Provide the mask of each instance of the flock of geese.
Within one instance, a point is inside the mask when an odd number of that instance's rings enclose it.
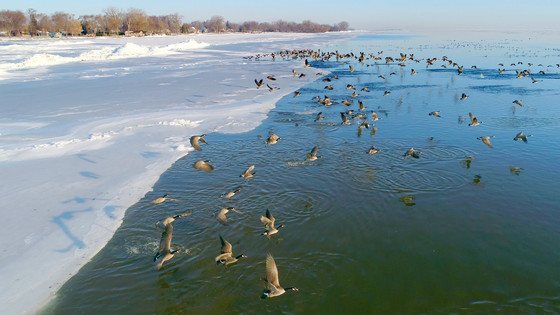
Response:
[[[348,59],[356,59],[362,64],[367,60],[382,60],[383,51],[367,55],[362,52],[358,54],[341,54],[337,51],[333,52],[325,52],[310,50],[294,50],[246,57],[246,59],[259,60],[266,57],[298,60],[304,60],[304,67],[310,67],[309,59],[328,61],[332,59],[349,64]],[[352,91],[350,98],[339,101],[349,109],[340,112],[341,125],[350,125],[352,121],[359,120],[359,130],[371,128],[372,136],[377,129],[372,123],[380,119],[375,111],[366,112],[362,102],[358,100],[359,110],[350,109],[353,103],[353,99],[358,96],[355,85],[347,84],[346,89]],[[177,250],[171,250],[171,244],[173,228],[172,224],[175,220],[189,216],[191,212],[187,212],[163,219],[155,224],[163,230],[158,251],[154,257],[155,266],[159,271],[165,262],[172,259]],[[266,257],[266,276],[264,280],[265,289],[261,298],[271,298],[279,296],[288,291],[299,291],[294,287],[283,288],[280,284],[277,265],[272,255],[268,253]],[[219,235],[221,247],[220,252],[215,258],[215,262],[227,267],[248,256],[242,254],[234,255],[231,243]],[[276,225],[276,220],[268,208],[260,218],[265,230],[262,234],[269,238],[277,234],[284,225]],[[420,63],[423,59],[416,59],[413,54],[401,54],[398,58],[384,57],[387,64],[396,62],[399,66],[404,67],[407,61]],[[214,171],[214,167],[209,160],[198,160],[192,165],[195,169],[206,172]],[[202,151],[201,143],[208,144],[204,134],[190,137],[190,143],[195,150]],[[232,207],[222,208],[216,216],[217,220],[223,223],[227,222],[227,213],[231,212],[242,213]],[[319,104],[328,107],[336,103],[328,95],[323,97],[317,96],[312,99]],[[463,68],[444,55],[442,67],[456,67],[459,75],[463,73]],[[256,175],[255,165],[251,165],[240,175],[245,181]],[[305,157],[308,161],[314,161],[318,159],[319,146],[314,146]],[[254,79],[257,89],[266,86],[270,92],[280,89],[265,83],[265,79]],[[411,147],[403,154],[404,158],[410,157],[418,159],[422,153]],[[271,131],[265,145],[274,145],[282,138]],[[230,199],[242,190],[241,186],[220,196],[221,198]],[[517,73],[518,78],[531,77],[533,83],[540,82],[533,78],[529,69]],[[160,204],[168,200],[176,200],[166,194],[152,201],[154,205]],[[469,112],[470,126],[474,127],[482,124],[473,113]],[[495,136],[481,136],[477,138],[489,147],[494,147],[489,140]],[[520,131],[513,139],[526,142],[529,136]],[[429,58],[425,60],[427,67],[433,66],[437,58]],[[324,77],[323,81],[328,83],[338,79],[337,75],[329,77]],[[440,111],[433,111],[427,114],[433,117],[442,118]],[[324,119],[323,112],[319,112],[313,121],[318,122]],[[304,73],[298,73],[292,69],[293,77],[298,78],[305,77]],[[380,151],[373,146],[366,153],[375,154]],[[512,102],[522,108],[523,104],[520,99]],[[277,80],[273,75],[265,78],[271,82]],[[323,88],[329,91],[335,88],[330,84]],[[359,91],[369,93],[370,91],[366,86]],[[296,90],[293,97],[299,97],[302,93]],[[464,100],[469,97],[463,92],[460,99]],[[350,72],[354,72],[354,66],[348,65]],[[411,69],[411,75],[417,74],[417,70]],[[384,91],[383,95],[389,95],[391,91]],[[498,69],[498,73],[504,73],[503,69]],[[410,203],[411,199],[402,201]],[[383,74],[378,77],[384,79]],[[388,75],[397,74],[393,72]]]

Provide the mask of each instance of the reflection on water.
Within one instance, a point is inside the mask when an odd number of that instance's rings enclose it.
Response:
[[[260,127],[246,134],[232,135],[210,134],[205,137],[209,144],[176,162],[145,197],[127,211],[125,220],[108,245],[63,287],[46,313],[259,313],[264,312],[305,313],[469,313],[473,312],[534,313],[560,312],[560,280],[558,276],[560,256],[560,191],[557,184],[560,149],[557,138],[560,113],[558,106],[558,76],[541,75],[539,84],[510,75],[524,66],[507,67],[524,56],[512,55],[512,44],[484,42],[484,47],[451,43],[425,45],[406,38],[360,38],[327,50],[367,52],[385,57],[412,50],[420,63],[406,62],[405,67],[370,58],[361,63],[353,58],[327,62],[313,61],[312,66],[329,68],[333,91],[326,91],[322,79],[300,90],[300,97],[285,96]],[[153,226],[157,220],[192,209],[193,215],[174,222],[172,248],[180,251],[158,272],[151,261],[162,233]],[[270,300],[261,300],[266,254],[271,252],[276,260],[282,285],[301,289]],[[456,69],[426,69],[425,59],[439,57],[433,68],[443,65],[442,55],[472,61],[475,47],[481,65],[465,70],[460,76]],[[249,256],[227,269],[213,262],[221,247],[219,234],[232,243],[235,252]],[[262,235],[263,225],[259,219],[268,207],[283,228],[270,239]],[[196,160],[210,160],[216,169],[206,174],[191,167]],[[535,63],[557,63],[545,51],[534,48]],[[229,213],[227,226],[215,218],[223,207],[235,207],[240,213]],[[456,117],[467,117],[471,111],[484,123],[471,128]],[[178,199],[154,206],[150,201],[166,193]],[[534,135],[527,143],[511,140],[519,131]],[[281,138],[275,145],[264,144],[271,130]],[[239,176],[251,165],[255,165],[255,177],[244,179]],[[317,145],[319,159],[310,162],[305,156]],[[403,157],[409,148],[422,152],[418,159]],[[511,102],[521,97],[525,106],[511,112]],[[334,103],[327,107],[316,102],[327,94]],[[219,197],[241,185],[242,189],[230,199]],[[359,112],[366,116],[370,128],[360,128]],[[492,149],[476,138],[492,135]],[[505,63],[507,77],[497,74],[498,62]],[[342,125],[340,113],[348,110],[349,124]],[[353,96],[348,84],[355,85],[357,96]],[[340,102],[345,99],[354,99],[348,107]],[[427,115],[440,110],[440,119]],[[372,122],[372,110],[381,119]],[[380,151],[369,155],[372,145]],[[314,121],[320,111],[324,120]],[[365,110],[357,108],[360,99]],[[411,76],[411,66],[418,72]],[[458,99],[465,92],[469,98]]]

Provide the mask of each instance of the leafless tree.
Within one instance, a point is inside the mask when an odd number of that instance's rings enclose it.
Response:
[[[102,29],[102,17],[99,15],[83,15],[85,16],[80,16],[79,19],[82,25],[86,32],[86,34],[97,34],[98,31]]]
[[[208,22],[208,24],[207,28],[208,28],[213,31],[213,32],[218,33],[222,30],[225,29],[225,21],[223,17],[221,16],[212,16]]]
[[[119,10],[113,7],[109,7],[103,11],[104,15],[104,27],[106,31],[107,34],[118,34],[123,24],[123,13]]]
[[[143,10],[135,8],[130,8],[126,15],[126,25],[127,31],[138,32],[145,32],[148,26],[148,22],[146,14]]]
[[[29,22],[28,25],[28,29],[30,36],[34,36],[37,35],[38,29],[37,13],[35,9],[30,8],[30,9],[27,10]]]
[[[68,23],[68,33],[72,35],[72,36],[81,35],[83,31],[82,25],[80,21],[75,19],[71,19]]]
[[[10,36],[15,36],[19,35],[23,32],[23,28],[26,22],[26,18],[23,12],[17,11],[4,10],[0,12],[0,29],[6,32]]]
[[[167,24],[169,31],[173,34],[177,34],[181,32],[182,17],[180,14],[176,13],[167,16]]]
[[[70,18],[69,14],[62,12],[54,12],[56,13],[52,14],[51,19],[54,25],[54,30],[55,32],[68,33],[69,27],[69,22]]]
[[[38,14],[37,16],[39,33],[40,32],[42,34],[46,34],[50,31],[54,29],[54,25],[49,15],[43,14]]]

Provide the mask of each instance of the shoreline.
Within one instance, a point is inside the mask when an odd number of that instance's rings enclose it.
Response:
[[[100,133],[102,138],[77,148],[60,147],[53,157],[46,154],[41,158],[7,162],[2,168],[8,179],[19,189],[2,202],[5,209],[18,208],[23,210],[6,214],[8,220],[17,222],[21,215],[30,217],[29,228],[10,227],[5,233],[3,239],[13,234],[23,236],[22,243],[3,244],[7,253],[2,269],[7,285],[0,294],[3,305],[10,305],[9,313],[38,313],[51,302],[59,288],[104,247],[121,224],[127,209],[148,194],[162,174],[176,161],[191,151],[188,139],[191,135],[213,132],[234,133],[246,132],[259,126],[280,99],[320,77],[308,75],[305,79],[291,79],[291,70],[304,71],[303,62],[255,63],[244,64],[240,56],[234,57],[237,51],[214,52],[215,45],[195,52],[203,54],[213,51],[215,57],[238,58],[223,73],[195,72],[192,80],[211,79],[216,75],[221,82],[246,76],[246,89],[234,84],[229,92],[222,90],[221,97],[216,100],[214,91],[210,91],[200,99],[215,103],[204,107],[173,108],[130,116],[125,113],[121,116],[89,120],[90,127],[71,129],[70,139],[84,139]],[[273,93],[256,89],[251,83],[255,73],[263,73],[267,71],[281,72],[277,85],[283,88]],[[265,36],[260,36],[258,43],[270,52],[277,51],[274,44],[264,42]],[[294,46],[310,45],[297,42],[297,38],[307,41],[310,37],[291,34],[286,40],[295,41]],[[314,45],[320,45],[322,36],[312,36]],[[352,38],[351,34],[346,34],[333,40]],[[234,94],[234,100],[228,100],[227,94]],[[195,85],[191,94],[199,89]],[[38,200],[24,196],[36,196]],[[32,263],[40,259],[40,264]]]

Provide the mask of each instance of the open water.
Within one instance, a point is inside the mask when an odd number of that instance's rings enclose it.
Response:
[[[334,45],[325,44],[323,52],[339,50],[340,54],[365,52],[366,59],[361,63],[354,57],[322,61],[308,58],[314,68],[306,72],[319,80],[299,90],[301,96],[286,95],[259,128],[240,135],[209,134],[205,138],[209,144],[177,161],[145,197],[128,210],[123,223],[107,246],[62,287],[56,299],[43,313],[70,314],[148,314],[293,313],[302,314],[379,313],[560,313],[560,162],[560,42],[510,34],[502,39],[445,40],[418,36],[362,36]],[[162,233],[153,225],[156,221],[191,209],[193,215],[175,221],[172,248],[181,250],[159,271],[154,269],[153,259]],[[283,287],[298,286],[299,290],[272,299],[261,300],[266,253],[274,255]],[[227,269],[213,261],[220,252],[219,234],[232,244],[234,253],[249,256]],[[268,208],[284,228],[270,239],[260,234],[265,230],[259,219]],[[364,114],[371,126],[362,129],[359,117],[343,126],[340,113],[349,110]],[[243,213],[229,212],[227,226],[215,220],[219,209],[231,205]],[[196,160],[210,160],[216,170],[206,173],[191,167]],[[150,201],[166,193],[180,200],[154,205]],[[399,58],[401,52],[420,61],[407,60],[401,67],[398,60],[386,63],[385,57]],[[240,185],[243,190],[227,201],[219,196]],[[282,138],[276,145],[265,145],[270,130]],[[257,175],[245,181],[240,174],[253,164]],[[312,98],[329,96],[335,104],[325,107]],[[319,147],[317,161],[306,161],[306,155],[315,146]],[[403,156],[410,147],[422,152],[418,159]],[[469,127],[469,111],[483,124]],[[491,135],[492,149],[476,138]],[[528,135],[527,142],[512,140],[521,131]],[[530,76],[518,78],[516,71],[530,70]],[[367,154],[371,145],[380,150],[375,154]],[[314,122],[318,112],[323,112],[324,120]],[[425,59],[438,58],[429,68]],[[358,99],[366,108],[361,112],[358,107]],[[372,122],[372,110],[380,119]],[[427,115],[439,110],[441,117]],[[351,101],[350,107],[341,103],[344,99]],[[443,60],[444,55],[458,66]],[[512,102],[521,99],[523,107]],[[273,62],[267,57],[258,62]]]

